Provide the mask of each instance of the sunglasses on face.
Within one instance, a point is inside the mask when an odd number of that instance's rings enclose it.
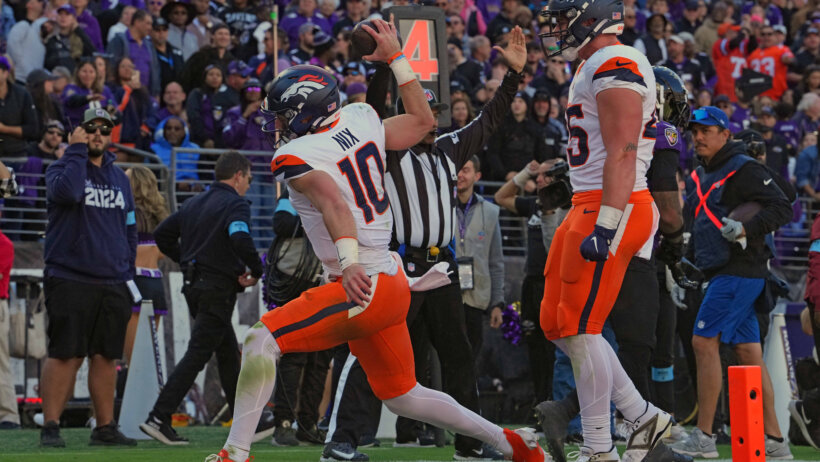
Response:
[[[183,131],[183,127],[181,126],[170,125],[166,125],[165,130],[176,131]]]
[[[49,130],[48,129],[47,134],[52,135],[63,136],[63,132],[55,129],[56,130]]]
[[[84,124],[83,127],[86,133],[90,135],[94,134],[99,130],[101,135],[106,136],[111,135],[112,128],[107,125],[103,124],[92,124]]]
[[[247,92],[252,92],[261,93],[261,88],[259,87],[249,87],[244,90]]]

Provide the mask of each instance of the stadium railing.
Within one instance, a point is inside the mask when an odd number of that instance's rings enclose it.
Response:
[[[46,200],[45,171],[54,160],[37,158],[15,157],[17,158],[4,158],[3,162],[14,169],[19,191],[17,196],[5,199],[0,211],[0,230],[14,241],[36,241],[43,238],[47,222]],[[124,170],[134,166],[139,165],[147,167],[155,173],[158,179],[158,186],[161,194],[169,201],[170,195],[169,183],[170,173],[168,169],[155,154],[119,145],[113,146],[132,156],[138,156],[146,159],[147,163],[116,162]]]

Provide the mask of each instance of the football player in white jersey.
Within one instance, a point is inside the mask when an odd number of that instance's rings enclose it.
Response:
[[[377,19],[372,21],[379,31],[364,26],[377,42],[377,49],[365,59],[388,62],[397,81],[407,113],[381,121],[373,108],[363,102],[340,108],[339,87],[334,75],[320,68],[307,65],[289,67],[274,80],[262,110],[275,118],[265,126],[279,132],[285,143],[277,149],[271,165],[275,178],[287,184],[291,201],[300,216],[307,235],[323,265],[328,284],[304,292],[300,297],[265,314],[248,332],[244,345],[231,432],[222,450],[205,460],[209,462],[246,461],[258,419],[274,388],[277,361],[282,354],[325,350],[347,341],[351,351],[359,359],[374,393],[393,412],[487,442],[515,461],[544,462],[547,457],[532,431],[502,429],[462,406],[447,394],[421,387],[415,380],[413,353],[405,320],[410,300],[408,282],[397,254],[387,252],[394,220],[383,182],[386,150],[405,150],[420,141],[436,123],[421,87],[399,45],[394,24]],[[444,284],[450,280],[442,273]]]
[[[623,31],[623,3],[619,0],[551,0],[541,14],[551,20],[552,29],[541,38],[557,39],[558,52],[568,59],[582,58],[572,81],[566,114],[570,140],[567,150],[571,181],[574,191],[573,206],[554,236],[545,269],[545,294],[541,307],[541,326],[546,336],[567,354],[572,361],[581,412],[584,443],[579,461],[619,461],[620,457],[611,440],[609,402],[613,401],[633,430],[623,460],[639,461],[658,444],[671,425],[671,417],[643,399],[625,372],[613,350],[601,335],[601,330],[617,297],[628,264],[634,256],[650,259],[659,214],[646,185],[646,175],[654,144],[656,90],[653,71],[646,57],[633,48],[621,45],[616,36]]]

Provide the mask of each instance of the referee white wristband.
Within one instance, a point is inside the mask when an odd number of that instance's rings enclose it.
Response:
[[[337,251],[338,258],[341,270],[343,271],[350,266],[358,263],[358,242],[356,238],[350,237],[341,237],[335,241],[335,244]]]
[[[596,221],[596,225],[608,229],[617,229],[624,211],[609,206],[601,205],[599,213]]]
[[[394,75],[399,87],[416,80],[416,76],[404,54],[402,54],[393,59],[389,65]]]

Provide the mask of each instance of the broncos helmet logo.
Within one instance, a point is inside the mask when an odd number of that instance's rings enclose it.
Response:
[[[282,94],[281,99],[282,102],[286,102],[291,98],[295,96],[301,96],[306,99],[310,94],[319,89],[326,87],[328,85],[321,76],[309,75],[304,75],[297,82],[292,85]]]

